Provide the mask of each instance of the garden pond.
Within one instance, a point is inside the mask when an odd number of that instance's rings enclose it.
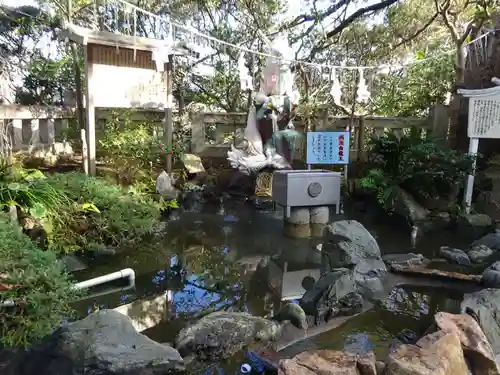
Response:
[[[262,316],[274,313],[283,304],[281,294],[298,295],[304,291],[300,284],[286,285],[289,281],[279,277],[278,287],[254,271],[263,258],[268,256],[282,271],[285,263],[288,272],[301,271],[305,275],[317,275],[321,256],[314,250],[319,240],[296,240],[282,235],[282,210],[257,209],[247,202],[229,200],[218,205],[208,205],[192,212],[175,212],[165,223],[164,234],[143,242],[135,248],[127,249],[114,256],[93,261],[91,267],[75,272],[77,280],[84,280],[132,267],[136,274],[135,287],[128,289],[119,283],[93,288],[87,298],[76,303],[76,310],[83,315],[100,308],[119,308],[129,314],[144,333],[157,342],[171,343],[182,328],[204,314],[217,310],[229,308]],[[381,358],[396,345],[422,335],[431,323],[433,315],[438,311],[458,312],[463,294],[439,287],[406,284],[395,287],[383,302],[367,311],[350,319],[338,327],[286,347],[282,353],[290,357],[301,351],[316,348],[358,351],[373,350]],[[376,237],[383,254],[416,252],[430,258],[436,258],[439,247],[443,245],[461,247],[470,243],[470,239],[462,237],[454,231],[441,231],[422,236],[416,247],[412,249],[410,238],[411,227],[383,222],[370,214],[357,212],[346,204],[345,213],[333,219],[357,219]],[[189,373],[237,374],[242,364],[249,361],[243,352],[235,357]]]

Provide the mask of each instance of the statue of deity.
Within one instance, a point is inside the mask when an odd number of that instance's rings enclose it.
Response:
[[[295,109],[300,98],[298,91],[293,88],[294,76],[290,66],[293,59],[293,53],[285,38],[276,38],[270,47],[272,57],[267,57],[263,71],[259,92],[255,96],[252,105],[249,110],[243,142],[236,146],[232,146],[228,154],[228,160],[233,167],[248,175],[255,174],[264,169],[280,169],[291,168],[296,140],[300,135],[295,129],[292,121],[295,115]]]

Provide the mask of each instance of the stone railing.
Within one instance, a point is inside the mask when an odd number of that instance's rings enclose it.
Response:
[[[351,160],[358,160],[363,158],[368,138],[373,135],[380,135],[387,131],[392,131],[397,134],[404,134],[414,128],[438,138],[446,139],[449,120],[446,107],[439,105],[432,110],[432,115],[426,118],[378,117],[372,116],[351,118],[347,117],[325,117],[311,121],[316,131],[340,130],[348,130],[352,131],[351,146]],[[69,120],[75,120],[75,108],[51,106],[34,106],[0,105],[0,122],[11,136],[14,151],[25,150],[37,145],[49,145],[65,136],[65,131],[68,127]],[[200,113],[192,117],[191,151],[203,157],[224,157],[228,149],[243,132],[246,125],[247,113]],[[121,112],[129,121],[138,122],[147,122],[151,124],[152,130],[161,133],[162,129],[163,110],[121,110],[99,109],[96,113],[98,128],[104,126],[111,117],[120,118]],[[304,146],[304,142],[297,144],[296,156],[302,159]],[[304,131],[303,124],[300,119],[294,122],[297,130]]]

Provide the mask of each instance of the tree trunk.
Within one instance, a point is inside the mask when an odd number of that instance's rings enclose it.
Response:
[[[78,51],[76,43],[72,42],[71,41],[70,45],[73,62],[75,73],[76,98],[77,110],[77,117],[79,124],[79,129],[85,129],[85,112],[83,102],[83,92],[82,75],[81,68],[79,62]]]
[[[461,116],[461,109],[462,99],[460,95],[456,93],[456,86],[459,84],[464,83],[465,79],[465,54],[462,44],[457,44],[456,47],[455,80],[455,85],[453,97],[450,103],[450,111],[449,146],[455,149],[467,150],[467,121],[463,121],[463,116]]]

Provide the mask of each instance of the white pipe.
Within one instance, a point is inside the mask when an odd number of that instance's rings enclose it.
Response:
[[[79,290],[88,288],[124,278],[127,278],[129,281],[129,285],[135,283],[135,273],[133,269],[127,268],[116,272],[101,276],[88,280],[78,283],[73,286],[74,289]]]
[[[80,290],[92,287],[106,283],[124,278],[127,278],[129,281],[129,287],[135,285],[135,271],[130,268],[119,271],[95,278],[78,283],[73,286],[73,289]],[[0,307],[12,307],[16,305],[15,301],[8,300],[0,303]]]
[[[75,302],[78,301],[96,298],[102,296],[115,293],[122,292],[135,288],[135,284],[131,284],[124,287],[107,289],[103,291],[95,293],[89,295],[85,295],[75,301]]]

